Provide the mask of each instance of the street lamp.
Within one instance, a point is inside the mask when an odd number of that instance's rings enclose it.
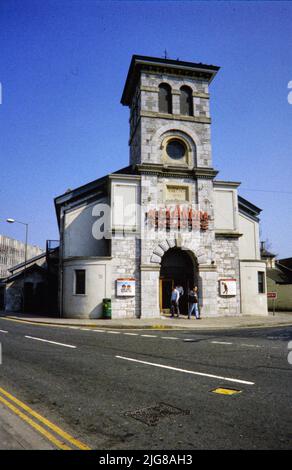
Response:
[[[23,285],[23,312],[24,314],[25,306],[25,285],[26,273],[27,259],[27,255],[28,235],[28,223],[26,223],[16,220],[12,218],[7,218],[6,221],[11,224],[16,223],[18,223],[22,225],[25,225],[25,253],[24,266]]]

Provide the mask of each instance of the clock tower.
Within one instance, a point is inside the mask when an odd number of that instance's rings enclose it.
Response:
[[[157,292],[164,289],[164,281],[161,269],[163,258],[168,250],[182,250],[190,255],[194,264],[194,272],[184,281],[185,288],[189,288],[205,276],[216,278],[213,262],[214,232],[213,194],[213,180],[217,174],[212,165],[210,134],[209,86],[219,69],[217,66],[134,55],[132,59],[122,97],[121,103],[130,108],[130,164],[141,177],[141,188],[142,226],[149,215],[149,208],[174,207],[179,211],[183,207],[199,214],[205,214],[205,226],[201,224],[196,233],[182,230],[157,231],[153,240],[145,236],[141,236],[141,310],[145,316],[156,315],[163,307],[163,294]],[[204,308],[206,313],[216,310],[216,282],[214,278],[212,293],[205,291],[205,298],[210,297]],[[207,283],[201,286],[206,289]]]

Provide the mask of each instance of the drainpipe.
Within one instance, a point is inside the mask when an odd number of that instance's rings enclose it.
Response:
[[[59,258],[59,277],[60,275],[59,284],[59,317],[62,318],[63,316],[63,244],[64,224],[64,212],[62,207],[60,217],[60,237]]]
[[[241,280],[241,264],[240,260],[238,260],[239,266],[239,291],[240,293],[239,297],[240,301],[240,312],[242,315],[242,297]]]

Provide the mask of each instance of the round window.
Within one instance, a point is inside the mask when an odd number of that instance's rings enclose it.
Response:
[[[178,160],[184,157],[186,152],[186,149],[184,145],[181,141],[176,140],[172,140],[167,144],[166,151],[168,156],[173,159]]]

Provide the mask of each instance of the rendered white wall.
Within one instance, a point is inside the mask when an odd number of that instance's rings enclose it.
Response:
[[[243,214],[239,213],[239,231],[242,235],[239,240],[239,255],[240,259],[245,260],[254,260],[252,259],[260,260],[260,253],[259,230],[259,223],[250,219]]]
[[[103,298],[111,297],[111,260],[85,260],[72,260],[64,263],[63,280],[63,316],[70,318],[100,318],[102,315],[102,302]],[[86,269],[86,291],[85,295],[75,295],[74,291],[75,283],[75,269]]]
[[[267,302],[267,287],[265,284],[265,293],[260,294],[258,291],[258,272],[260,271],[266,273],[266,266],[264,261],[241,261],[240,264],[241,297],[241,313],[247,315],[268,315]]]
[[[112,218],[112,228],[119,230],[136,230],[139,224],[139,216],[140,214],[138,205],[139,203],[139,183],[136,181],[132,181],[113,179],[111,187],[111,196]]]
[[[94,208],[98,203],[103,204],[107,201],[96,201],[88,205],[83,205],[77,208],[66,211],[65,216],[63,246],[63,257],[65,258],[77,256],[79,257],[98,256],[104,256],[108,255],[107,248],[107,241],[103,239],[97,240],[92,234],[93,226],[97,219],[97,217],[92,214]]]
[[[215,189],[214,192],[214,208],[215,226],[215,230],[221,230],[232,231],[237,229],[237,218],[235,202],[236,193],[234,190],[226,189]]]

